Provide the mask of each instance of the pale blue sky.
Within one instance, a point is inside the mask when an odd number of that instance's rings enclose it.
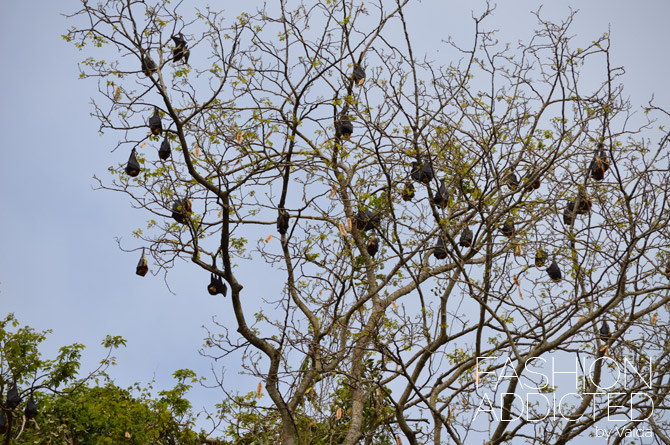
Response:
[[[188,263],[177,264],[167,280],[176,295],[170,294],[161,276],[140,278],[133,273],[139,255],[120,252],[113,238],[118,236],[136,248],[130,232],[144,223],[146,215],[132,209],[126,195],[92,190],[94,174],[107,179],[107,167],[127,156],[109,151],[114,145],[114,135],[98,136],[98,123],[90,117],[90,98],[96,94],[96,82],[78,80],[77,62],[85,56],[60,38],[70,24],[59,14],[76,10],[79,2],[73,0],[32,2],[11,0],[0,3],[0,33],[4,51],[0,72],[0,126],[2,159],[0,166],[0,315],[13,311],[21,322],[39,329],[55,330],[43,352],[52,356],[58,346],[75,342],[87,344],[83,370],[92,368],[103,352],[98,343],[107,334],[120,335],[128,340],[128,347],[118,352],[119,365],[111,372],[121,386],[157,379],[158,388],[171,385],[170,374],[177,368],[189,367],[207,376],[211,363],[197,354],[205,333],[201,325],[210,325],[213,314],[222,322],[230,319],[229,301],[206,294],[207,275]],[[667,19],[670,15],[670,2],[662,0],[640,2],[595,0],[547,2],[545,17],[559,20],[566,15],[568,5],[581,9],[572,32],[588,43],[611,26],[613,64],[626,66],[625,92],[636,106],[645,104],[653,92],[659,104],[670,107]],[[471,9],[480,10],[483,2],[424,0],[409,17],[419,43],[429,52],[438,48],[438,41],[449,35],[466,45],[472,36]],[[542,3],[529,1],[500,2],[488,27],[501,30],[500,39],[514,42],[530,36],[536,20],[529,12]],[[196,408],[220,399],[218,392],[198,389],[192,393]],[[227,378],[233,379],[237,373],[236,363],[218,363],[227,366]],[[191,64],[198,62],[197,49],[191,56]],[[437,51],[431,58],[446,64]],[[236,2],[236,9],[255,2]],[[252,285],[244,292],[254,293]]]

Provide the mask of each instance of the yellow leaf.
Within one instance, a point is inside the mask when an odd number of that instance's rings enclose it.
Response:
[[[334,187],[329,195],[329,198],[333,198],[333,197],[336,193],[336,189]]]
[[[516,257],[520,257],[522,254],[522,252],[521,245],[517,244],[515,247],[515,249],[514,253]]]
[[[398,308],[397,303],[396,305],[395,301],[392,301],[392,305],[395,310],[399,309]]]
[[[651,323],[652,325],[656,325],[657,320],[658,316],[658,314],[656,313],[654,313],[651,319]]]
[[[145,146],[146,146],[146,142],[142,142],[139,146],[141,148]]]
[[[239,143],[243,142],[242,141],[242,133],[240,132],[238,132],[236,137],[236,141]]]
[[[479,372],[479,366],[477,366],[475,370],[475,381],[478,386],[480,381]]]
[[[262,382],[259,382],[258,386],[257,387],[256,395],[257,399],[263,398],[262,397],[262,391],[263,387],[262,386]]]
[[[194,155],[197,157],[201,156],[200,155],[200,149],[199,145],[196,145],[194,152]]]
[[[400,435],[396,435],[396,441],[397,445],[402,445],[402,441]]]
[[[346,238],[347,237],[347,233],[344,226],[340,223],[339,226],[340,234],[341,232],[342,236]]]
[[[343,417],[343,410],[340,408],[339,407],[336,411],[336,419],[339,420]]]
[[[347,221],[347,231],[350,232],[352,231],[352,222],[350,218],[348,216]]]
[[[222,213],[221,209],[218,213],[218,216],[219,218],[222,217]]]
[[[273,238],[273,235],[269,235],[265,240],[266,244],[267,243]]]
[[[124,435],[125,435],[126,438],[130,439],[131,437],[130,433],[126,431]]]

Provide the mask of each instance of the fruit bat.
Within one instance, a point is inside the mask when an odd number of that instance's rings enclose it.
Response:
[[[543,267],[548,259],[548,256],[546,252],[541,248],[537,250],[535,258],[535,266],[539,268],[539,267]]]
[[[425,156],[421,162],[412,162],[412,170],[411,177],[415,180],[424,184],[428,184],[434,177],[434,174],[430,160],[429,156]]]
[[[446,188],[446,184],[444,179],[442,179],[440,186],[436,193],[433,197],[433,203],[441,208],[445,208],[447,205],[449,196]]]
[[[157,71],[157,68],[155,63],[151,58],[150,56],[146,55],[142,57],[142,71],[145,76],[149,77],[149,76]]]
[[[353,71],[353,79],[354,83],[358,86],[362,86],[366,79],[366,75],[365,71],[360,65],[356,65]]]
[[[510,172],[507,177],[507,183],[508,187],[512,190],[515,190],[519,185],[519,180],[514,172]]]
[[[192,211],[191,202],[188,198],[184,198],[174,202],[172,208],[172,217],[179,223],[185,223],[187,215]]]
[[[179,35],[171,37],[175,44],[175,48],[172,50],[173,58],[174,62],[177,62],[183,59],[185,64],[187,64],[190,55],[190,51],[187,47],[187,44],[182,33],[179,33]]]
[[[514,220],[513,222],[512,218],[508,218],[503,225],[501,229],[502,234],[508,237],[510,237],[514,235],[515,231]]]
[[[601,326],[599,330],[599,334],[602,341],[607,342],[609,339],[611,335],[610,327],[606,321],[603,321]]]
[[[596,181],[600,181],[603,179],[606,172],[609,169],[610,161],[602,143],[600,143],[597,150],[594,154],[594,156],[589,168],[591,175]]]
[[[373,237],[368,241],[367,246],[367,250],[368,254],[373,258],[378,251],[379,247],[379,242],[377,238]]]
[[[144,249],[143,247],[142,255],[136,267],[136,274],[143,277],[147,274],[148,270],[148,264]]]
[[[558,265],[554,260],[547,270],[546,270],[548,274],[550,279],[555,282],[561,281],[562,277],[561,271]]]
[[[415,194],[415,189],[412,183],[411,182],[407,182],[404,186],[401,193],[402,199],[405,201],[411,201],[413,198]]]
[[[381,218],[379,214],[374,213],[369,210],[360,210],[355,218],[356,222],[356,227],[360,230],[365,232],[371,229],[377,228],[380,223]]]
[[[150,130],[153,135],[160,135],[162,131],[162,124],[160,115],[159,111],[157,107],[154,107],[154,112],[153,116],[149,119],[149,126]]]
[[[166,160],[170,157],[171,153],[171,149],[169,141],[166,134],[166,136],[163,141],[158,152],[159,158],[162,160]]]
[[[34,419],[38,414],[38,411],[32,394],[31,394],[29,399],[24,410],[25,416],[28,420]]]
[[[570,225],[574,222],[574,217],[573,217],[575,205],[573,201],[568,201],[568,203],[563,212],[563,221],[565,225]]]
[[[207,288],[210,295],[214,295],[221,294],[225,297],[227,292],[227,288],[225,284],[220,277],[214,274],[211,274],[210,283]]]
[[[588,214],[592,206],[592,202],[584,190],[580,190],[576,199],[576,202],[578,202],[577,214],[582,214],[580,215]]]
[[[472,245],[473,239],[473,231],[466,227],[460,235],[459,244],[461,247],[468,248]]]
[[[529,190],[534,190],[538,189],[541,185],[541,179],[538,175],[538,178],[531,182],[531,179],[533,174],[529,173],[525,178],[526,184],[526,189]]]
[[[447,252],[442,238],[438,238],[438,240],[433,250],[433,254],[437,259],[441,260],[446,258],[447,256]]]
[[[129,159],[125,168],[125,172],[131,177],[135,177],[139,175],[141,168],[139,163],[136,157],[136,151],[133,147]]]
[[[342,118],[337,124],[337,128],[336,133],[337,136],[341,136],[342,138],[347,139],[352,135],[353,131],[353,125],[350,120],[346,118]]]
[[[278,209],[277,225],[277,229],[279,233],[283,235],[287,232],[288,228],[290,215],[283,207]]]
[[[18,389],[15,382],[10,388],[8,392],[7,397],[6,404],[8,408],[13,409],[17,407],[21,403],[22,399],[19,394]]]

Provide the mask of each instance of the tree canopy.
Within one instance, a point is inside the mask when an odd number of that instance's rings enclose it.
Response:
[[[652,103],[635,115],[619,81],[624,70],[611,60],[609,34],[579,40],[570,33],[574,14],[554,22],[537,13],[537,31],[512,49],[485,27],[491,8],[473,16],[472,42],[466,47],[447,39],[448,61],[419,53],[406,16],[415,1],[275,2],[232,19],[212,8],[191,9],[183,3],[106,0],[94,6],[85,1],[72,19],[76,24],[64,37],[86,53],[80,76],[100,79],[93,109],[102,131],[118,133],[118,161],[98,183],[100,188],[126,193],[147,223],[134,231],[138,244],[121,248],[149,254],[151,275],[166,274],[183,258],[202,271],[202,290],[219,296],[237,320],[234,326],[212,326],[206,350],[213,358],[239,357],[235,368],[259,379],[258,399],[266,392],[272,402],[267,406],[218,382],[225,396],[213,418],[230,443],[376,443],[565,443],[610,426],[613,414],[624,433],[647,429],[666,444],[669,365],[667,315],[670,266],[668,224],[668,132],[662,125],[669,113]],[[263,294],[244,292],[261,281]],[[146,274],[142,258],[136,273]]]

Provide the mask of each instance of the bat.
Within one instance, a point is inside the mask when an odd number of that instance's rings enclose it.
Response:
[[[17,407],[21,403],[22,399],[19,394],[17,386],[15,382],[10,388],[7,394],[6,405],[9,409],[13,409]]]
[[[366,75],[365,71],[360,65],[356,65],[353,71],[353,80],[356,86],[362,86],[366,79]]]
[[[175,44],[175,48],[173,48],[172,52],[174,61],[177,62],[183,59],[185,64],[187,64],[190,55],[190,51],[187,47],[187,44],[182,33],[180,33],[176,36],[171,37]]]
[[[154,107],[154,112],[153,116],[149,119],[149,126],[150,130],[153,135],[160,135],[162,131],[162,124],[160,115],[159,111],[157,107]]]
[[[436,244],[433,249],[433,254],[437,259],[441,260],[446,258],[447,257],[447,253],[444,242],[442,238],[438,238],[438,240]]]
[[[210,283],[207,288],[209,294],[212,295],[222,294],[225,297],[227,293],[227,288],[225,284],[220,277],[212,273],[211,275]]]
[[[381,218],[380,214],[376,213],[366,209],[367,210],[360,210],[355,218],[356,223],[356,227],[360,230],[365,232],[371,229],[377,228],[380,224]]]
[[[427,185],[434,177],[434,173],[432,167],[430,159],[428,156],[425,156],[421,162],[413,162],[412,165],[413,170],[411,174],[412,179]]]
[[[38,412],[32,393],[27,403],[24,411],[25,415],[25,417],[29,420],[34,419],[38,414]]]
[[[162,143],[158,152],[159,158],[162,160],[168,160],[171,154],[171,148],[168,140],[167,135],[166,135]]]
[[[282,235],[286,234],[288,228],[290,215],[283,207],[278,210],[277,224],[277,228],[278,232]]]
[[[547,270],[546,270],[548,274],[550,279],[555,282],[559,282],[562,278],[561,270],[560,269],[558,265],[554,260]]]
[[[146,55],[142,57],[142,61],[141,66],[143,74],[148,77],[157,71],[157,67],[155,63],[151,58],[150,56]]]
[[[546,252],[541,248],[537,250],[535,258],[535,266],[539,268],[544,266],[545,265],[547,260],[548,260],[548,256]]]
[[[443,208],[447,207],[449,196],[446,187],[445,179],[441,179],[441,184],[435,195],[433,197],[433,203],[437,206]]]
[[[184,198],[174,202],[172,208],[172,215],[173,219],[179,223],[185,223],[187,215],[192,211],[192,205],[190,199]]]
[[[460,235],[459,244],[461,247],[468,248],[472,245],[473,237],[473,233],[470,229],[466,227]]]
[[[139,163],[136,157],[136,150],[133,148],[132,150],[126,166],[125,171],[129,176],[134,177],[138,176],[140,172],[141,168]]]
[[[514,222],[512,218],[508,218],[505,222],[501,229],[502,234],[508,237],[512,237],[515,233],[515,229]]]
[[[147,274],[148,270],[148,266],[147,259],[145,255],[145,251],[143,247],[142,255],[136,267],[136,274],[143,277]]]
[[[405,201],[411,201],[413,198],[415,194],[415,189],[412,183],[411,182],[407,182],[404,186],[401,193],[402,199]]]
[[[348,118],[342,118],[336,125],[336,135],[346,139],[350,138],[353,132],[353,125]]]
[[[379,240],[375,237],[374,236],[368,241],[367,246],[367,250],[368,254],[373,258],[378,251],[379,247]]]

